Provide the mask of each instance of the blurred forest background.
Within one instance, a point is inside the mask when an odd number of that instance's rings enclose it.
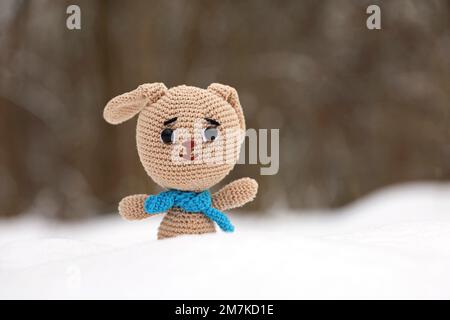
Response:
[[[450,174],[450,2],[445,0],[424,0],[364,1],[357,0],[227,1],[196,0],[144,1],[108,1],[0,0],[0,216],[11,216],[24,212],[39,212],[48,216],[68,218],[115,212],[119,199],[128,194],[157,192],[158,188],[146,175],[139,161],[135,145],[135,120],[116,127],[107,124],[102,117],[103,107],[109,99],[146,82],[164,82],[168,87],[183,84],[205,87],[214,81],[234,86],[240,95],[249,128],[280,128],[280,172],[273,176],[259,176],[260,165],[238,165],[226,181],[248,175],[260,181],[260,193],[256,202],[245,209],[264,211],[274,203],[296,208],[340,207],[374,190],[390,184],[416,180],[449,180]],[[382,30],[369,31],[366,27],[366,7],[377,3],[381,8]],[[74,3],[81,7],[81,30],[67,30],[66,25],[66,7]]]

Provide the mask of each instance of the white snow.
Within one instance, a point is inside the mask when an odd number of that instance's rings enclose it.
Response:
[[[156,241],[156,229],[162,217],[151,217],[143,221],[125,222],[117,215],[76,224],[62,224],[31,216],[10,220],[0,220],[0,298],[53,298],[66,299],[77,298],[230,299],[373,298],[378,299],[411,298],[450,298],[450,184],[408,184],[389,188],[365,198],[341,210],[297,213],[284,211],[258,216],[234,212],[229,215],[238,230],[233,234],[220,233],[201,236],[187,236],[161,241]]]

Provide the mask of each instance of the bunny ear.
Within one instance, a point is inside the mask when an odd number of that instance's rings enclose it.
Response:
[[[215,94],[223,99],[231,105],[235,111],[238,117],[241,129],[245,132],[245,120],[242,109],[237,92],[234,88],[227,85],[216,83],[214,83],[209,86],[207,90]]]
[[[157,101],[160,97],[164,95],[167,89],[163,83],[152,83],[150,84],[145,84],[141,85],[136,89],[118,96],[110,100],[104,108],[103,116],[106,121],[111,124],[119,124],[130,119],[141,111],[144,107]]]

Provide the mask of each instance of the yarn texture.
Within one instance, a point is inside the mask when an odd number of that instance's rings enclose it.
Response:
[[[144,209],[149,214],[166,212],[173,207],[177,207],[187,212],[202,212],[207,217],[216,223],[225,232],[234,232],[234,227],[226,215],[217,209],[212,207],[211,194],[206,190],[200,193],[175,190],[169,190],[156,195],[151,195],[144,201]]]
[[[136,89],[111,99],[104,108],[103,115],[106,121],[112,124],[119,124],[138,115],[136,131],[136,144],[140,160],[148,176],[161,187],[169,190],[154,196],[139,194],[124,197],[119,204],[119,214],[127,220],[140,220],[158,213],[166,213],[158,229],[158,240],[185,234],[199,234],[215,232],[215,223],[224,231],[230,232],[235,229],[222,211],[239,207],[254,199],[258,186],[256,181],[250,178],[243,178],[232,182],[212,195],[207,191],[227,176],[237,161],[242,140],[235,141],[226,133],[232,131],[244,133],[245,129],[245,119],[237,92],[234,88],[223,84],[213,83],[206,89],[183,85],[168,89],[163,83],[149,83],[141,85]],[[205,141],[201,132],[209,127],[213,124],[218,136],[214,141]],[[173,141],[161,140],[161,133],[168,129],[174,132]],[[226,146],[231,145],[236,147],[220,154],[220,143]],[[174,154],[181,159],[187,158],[203,160],[183,162],[174,161]],[[218,154],[224,157],[222,162],[211,161]],[[180,149],[179,154],[174,152],[174,145],[187,146]],[[180,130],[184,131],[186,135],[177,135]]]

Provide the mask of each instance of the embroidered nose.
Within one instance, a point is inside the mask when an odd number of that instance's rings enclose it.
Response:
[[[186,151],[185,152],[182,156],[184,159],[193,161],[195,158],[194,151],[195,143],[193,139],[184,142],[183,145]]]

